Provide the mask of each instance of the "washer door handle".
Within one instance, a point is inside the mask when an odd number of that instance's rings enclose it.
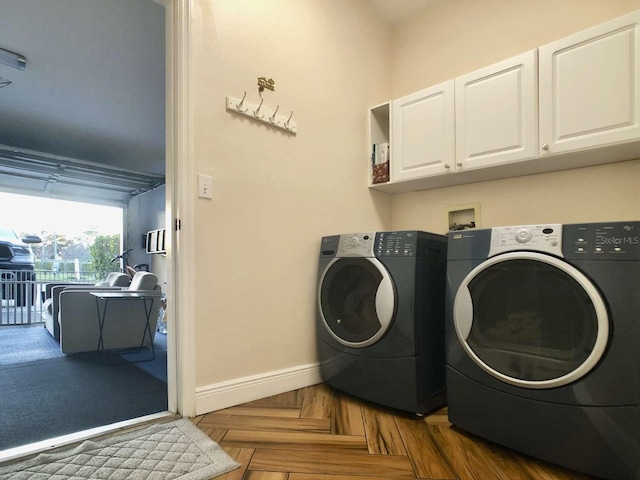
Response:
[[[458,290],[455,298],[454,309],[454,322],[459,338],[466,341],[471,331],[473,320],[473,303],[470,291],[465,285]]]
[[[381,281],[376,292],[375,303],[376,313],[381,325],[384,330],[391,323],[393,316],[395,301],[392,283],[388,277],[384,276]]]

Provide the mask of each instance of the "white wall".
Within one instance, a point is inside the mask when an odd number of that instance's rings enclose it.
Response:
[[[125,224],[125,230],[124,247],[133,249],[127,262],[132,266],[143,263],[148,264],[150,271],[156,275],[164,293],[167,293],[167,273],[166,256],[159,254],[151,255],[146,253],[142,243],[142,235],[149,231],[166,227],[165,212],[165,197],[166,185],[134,197],[126,206],[123,213]]]
[[[640,0],[482,0],[440,0],[421,14],[408,20],[394,31],[393,66],[393,99],[507,58],[640,8]],[[640,173],[640,159],[622,163],[537,175],[396,195],[392,196],[392,223],[394,229],[413,228],[444,232],[447,224],[446,207],[480,202],[479,226],[486,228],[499,225],[558,222],[562,223],[640,219],[640,204],[637,200],[637,180]]]
[[[446,229],[445,207],[480,201],[482,226],[517,223],[591,221],[640,218],[634,190],[640,169],[639,161],[396,195],[370,191],[367,187],[367,108],[500,60],[640,7],[640,0],[536,0],[443,0],[394,29],[381,22],[364,0],[193,0],[191,28],[194,172],[213,176],[213,200],[195,200],[196,241],[195,310],[197,414],[249,400],[245,395],[270,395],[269,382],[316,362],[314,329],[316,272],[319,239],[323,235],[365,230],[414,228],[442,232]],[[257,77],[274,78],[276,92],[264,92],[265,106],[280,106],[280,113],[293,111],[299,134],[294,136],[225,111],[225,96],[241,97],[245,89],[250,103],[258,103]]]
[[[367,4],[360,0],[193,0],[192,40],[195,170],[213,177],[213,200],[199,199],[195,202],[197,268],[194,273],[196,289],[196,383],[199,395],[215,397],[216,387],[232,381],[315,363],[315,291],[319,241],[322,235],[389,228],[391,222],[389,197],[367,189],[367,108],[390,99],[390,28],[378,19]],[[274,78],[276,92],[264,91],[265,104],[287,115],[293,110],[299,133],[295,136],[225,111],[225,96],[241,97],[246,89],[247,101],[258,104],[257,77]],[[221,406],[214,399],[198,401],[198,413]]]

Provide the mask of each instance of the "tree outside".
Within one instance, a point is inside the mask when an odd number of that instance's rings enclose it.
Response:
[[[120,249],[120,235],[100,235],[95,230],[85,231],[82,236],[70,238],[63,234],[42,232],[41,236],[42,242],[31,246],[36,260],[36,270],[53,272],[56,277],[63,279],[70,275],[91,281],[103,278],[110,272],[115,269],[112,260],[118,253]]]
[[[97,235],[93,243],[89,247],[89,252],[91,256],[94,270],[98,278],[105,278],[109,272],[114,271],[113,258],[118,255],[120,247],[120,235],[113,235],[109,236],[103,235]]]

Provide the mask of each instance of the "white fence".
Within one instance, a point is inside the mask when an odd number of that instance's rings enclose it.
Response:
[[[83,273],[79,278],[68,278],[55,271],[38,270],[34,272],[25,270],[0,270],[0,326],[39,324],[44,323],[44,312],[43,307],[45,287],[46,283],[65,282],[96,283],[95,273]]]

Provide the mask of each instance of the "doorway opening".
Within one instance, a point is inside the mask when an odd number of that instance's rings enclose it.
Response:
[[[175,5],[173,0],[132,0],[124,3],[107,0],[72,0],[73,8],[61,9],[54,0],[34,10],[29,2],[17,2],[2,14],[0,25],[3,35],[1,47],[18,52],[26,58],[26,69],[18,70],[0,64],[0,76],[11,81],[0,96],[0,107],[6,120],[0,128],[0,188],[5,191],[108,204],[122,204],[122,246],[131,245],[135,250],[128,259],[130,264],[149,263],[150,272],[166,274],[160,281],[163,292],[172,288],[166,278],[175,275],[175,268],[165,264],[174,261],[175,252],[147,254],[142,247],[144,233],[173,223],[176,202],[175,193],[168,191],[165,199],[165,172],[169,172],[170,186],[175,184],[175,174],[171,174],[175,150],[173,129],[165,130],[165,125],[174,125],[175,99],[165,80],[174,76],[174,59],[171,55]],[[176,411],[177,349],[170,345],[169,410]],[[79,433],[77,440],[122,427],[116,422],[99,431],[87,430]],[[32,444],[25,454],[50,449],[51,441],[45,445]],[[149,202],[161,202],[163,207],[148,214],[146,209]],[[176,307],[175,292],[170,292],[169,311]],[[177,315],[171,314],[168,331],[173,331]],[[20,456],[2,451],[0,456],[3,460]],[[56,445],[76,440],[55,439]],[[131,425],[144,421],[146,417],[129,421]]]
[[[154,267],[158,269],[157,303],[145,333],[152,342],[143,349],[121,349],[115,354],[96,351],[94,338],[85,346],[74,344],[74,328],[85,328],[79,323],[89,322],[94,328],[79,335],[93,335],[96,329],[97,299],[88,298],[94,286],[103,282],[108,272],[122,272],[121,251],[128,251],[132,258],[141,258],[142,234],[128,232],[129,226],[142,223],[135,215],[139,208],[106,206],[0,192],[0,204],[16,206],[6,210],[0,232],[0,255],[4,251],[16,253],[19,269],[11,270],[11,258],[0,265],[0,284],[3,293],[0,302],[0,388],[7,393],[2,400],[8,406],[1,413],[3,428],[0,450],[11,449],[82,431],[167,411],[167,335],[162,326],[160,299],[167,279],[160,256],[152,260],[145,254],[144,272],[155,276]],[[89,301],[85,312],[66,311],[64,306]],[[34,427],[26,430],[23,420],[26,415]],[[112,290],[120,290],[126,284],[118,283]],[[138,239],[137,245],[131,245],[131,239]],[[65,342],[65,331],[71,340]],[[62,293],[70,299],[62,301]],[[20,273],[29,272],[29,278]]]

